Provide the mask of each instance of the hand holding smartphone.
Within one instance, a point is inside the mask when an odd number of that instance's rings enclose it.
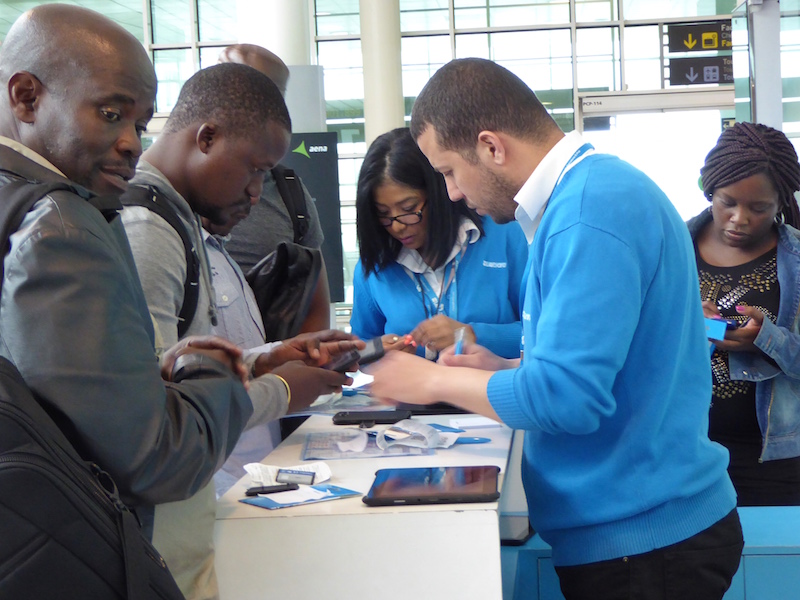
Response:
[[[382,341],[380,337],[376,337],[367,342],[365,348],[360,351],[354,349],[338,355],[322,367],[328,369],[343,373],[350,367],[356,363],[360,366],[362,366],[379,359],[384,355],[384,351]]]

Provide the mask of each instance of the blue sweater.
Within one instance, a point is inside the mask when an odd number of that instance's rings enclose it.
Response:
[[[711,384],[708,345],[705,335],[693,249],[686,227],[664,194],[645,175],[613,156],[594,154],[570,169],[554,190],[530,249],[531,259],[524,304],[524,359],[521,368],[495,373],[488,383],[488,397],[495,411],[509,427],[526,430],[522,471],[532,525],[552,547],[555,565],[583,564],[642,553],[682,541],[717,522],[735,507],[735,493],[726,471],[727,451],[707,438]]]
[[[447,307],[451,293],[456,293],[457,315],[447,314],[452,318],[472,326],[479,343],[501,356],[510,358],[519,356],[521,329],[519,305],[521,284],[527,259],[527,243],[517,224],[497,225],[488,218],[483,221],[485,233],[476,242],[469,245],[457,269],[456,286],[451,285],[445,293]],[[426,316],[417,282],[397,262],[365,277],[360,260],[355,268],[353,309],[350,322],[353,333],[363,339],[368,339],[388,333],[403,335],[411,332]]]

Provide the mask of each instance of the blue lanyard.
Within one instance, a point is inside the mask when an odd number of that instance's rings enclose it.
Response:
[[[438,296],[425,277],[415,274],[417,289],[422,294],[422,302],[426,319],[439,314],[444,314],[455,320],[458,320],[457,307],[457,281],[456,277],[458,266],[466,248],[459,253],[453,261],[446,266],[443,275],[442,285]]]
[[[558,185],[569,170],[575,166],[581,160],[593,152],[594,148],[589,142],[585,143],[572,155],[563,168],[558,178],[554,187]]]

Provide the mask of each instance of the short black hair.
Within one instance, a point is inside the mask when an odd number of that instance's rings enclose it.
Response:
[[[375,191],[381,184],[391,181],[426,193],[427,228],[424,254],[432,259],[434,269],[443,266],[455,244],[462,217],[472,220],[483,234],[481,218],[462,202],[451,202],[448,196],[443,176],[435,171],[416,144],[408,128],[397,128],[381,135],[372,142],[364,159],[358,178],[356,199],[357,231],[361,262],[365,275],[386,267],[396,260],[402,246],[379,222],[375,204]]]
[[[235,136],[250,137],[262,130],[267,122],[276,122],[291,133],[291,121],[288,110],[278,87],[267,77],[255,69],[245,65],[230,63],[222,63],[199,70],[183,85],[176,103],[165,126],[164,133],[173,133],[195,124],[211,121],[224,127]]]
[[[416,140],[430,125],[435,129],[437,143],[444,149],[457,152],[467,158],[474,153],[479,133],[484,130],[503,132],[525,140],[540,141],[548,137],[558,126],[530,88],[518,77],[505,68],[489,60],[474,58],[453,60],[441,67],[429,80],[415,101],[412,111],[411,134]]]
[[[800,166],[795,148],[783,132],[763,124],[741,122],[723,131],[714,147],[708,154],[700,171],[704,194],[710,201],[716,188],[725,187],[759,173],[765,173],[772,183],[779,195],[781,209],[784,213],[785,221],[794,227],[800,226],[800,216],[794,192],[800,190]]]

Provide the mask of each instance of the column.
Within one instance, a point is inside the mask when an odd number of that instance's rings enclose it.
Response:
[[[256,44],[264,47],[275,53],[288,65],[312,65],[312,25],[308,2],[304,0],[237,0],[236,4],[239,21],[239,42]]]
[[[782,101],[782,85],[780,69],[780,5],[778,0],[748,0],[748,20],[751,73],[751,87],[752,117],[754,122],[762,123],[782,131],[783,116]]]
[[[403,126],[405,113],[403,96],[400,33],[400,17],[399,0],[359,0],[364,87],[365,134],[367,146],[379,135],[391,129]]]

